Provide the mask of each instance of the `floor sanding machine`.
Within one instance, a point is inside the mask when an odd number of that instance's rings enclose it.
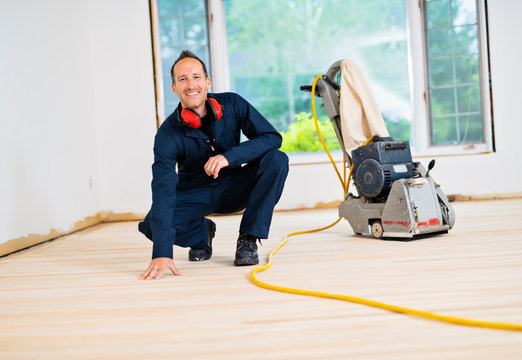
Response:
[[[446,233],[452,228],[455,222],[455,213],[447,197],[429,174],[435,164],[435,159],[430,162],[427,170],[422,164],[413,161],[408,141],[395,141],[389,137],[374,136],[363,145],[347,153],[343,140],[341,115],[339,110],[340,88],[335,76],[341,71],[341,60],[331,66],[326,74],[316,80],[315,86],[301,86],[301,91],[313,91],[315,95],[323,98],[323,105],[331,121],[346,158],[353,167],[351,174],[358,194],[347,193],[338,208],[339,216],[347,219],[355,234],[370,234],[376,238],[411,239],[429,234]]]

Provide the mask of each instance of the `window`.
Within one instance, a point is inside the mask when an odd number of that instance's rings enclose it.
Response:
[[[410,12],[412,32],[417,31],[424,35],[421,40],[412,36],[411,44],[412,48],[413,81],[416,85],[416,113],[415,126],[417,130],[413,137],[416,154],[450,154],[487,152],[493,150],[487,44],[484,1],[468,0],[422,0],[421,2],[411,1]],[[416,23],[418,11],[421,19]]]
[[[427,53],[428,84],[430,104],[431,134],[431,144],[437,145],[442,144],[484,142],[483,130],[480,83],[478,37],[476,4],[474,0],[461,1],[455,0],[431,0],[425,2],[424,18]]]
[[[409,140],[415,155],[436,155],[493,152],[493,139],[487,49],[485,0],[281,0],[259,1],[225,0],[150,0],[159,37],[155,35],[156,78],[161,84],[158,99],[158,115],[162,119],[173,111],[178,102],[177,96],[170,91],[170,67],[181,50],[188,49],[196,53],[214,73],[212,83],[214,91],[235,91],[245,97],[265,115],[284,136],[289,152],[318,151],[308,141],[315,131],[309,119],[311,111],[310,94],[300,91],[300,85],[310,85],[315,75],[325,72],[337,60],[351,58],[361,66],[372,87],[391,136],[398,140]],[[334,147],[338,144],[325,112],[318,109],[324,128]]]
[[[388,127],[394,138],[408,140],[410,136],[411,111],[408,66],[407,21],[404,0],[375,0],[371,1],[323,0],[255,1],[225,0],[227,42],[231,90],[239,93],[245,97],[264,114],[284,136],[283,149],[287,151],[322,151],[322,146],[316,142],[309,142],[310,137],[315,134],[315,128],[311,120],[310,93],[300,92],[300,85],[310,85],[317,74],[325,73],[335,61],[350,57],[360,65],[371,84]],[[324,111],[323,123],[333,146],[339,145]]]
[[[170,70],[172,65],[182,50],[190,50],[199,56],[205,63],[209,72],[211,71],[209,60],[209,48],[206,4],[206,0],[157,0],[156,4],[152,2],[153,23],[158,24],[159,33],[155,40],[156,56],[156,79],[158,83],[158,115],[162,122],[166,116],[173,112],[179,101],[178,96],[171,91],[171,79]],[[159,37],[159,45],[157,40]]]

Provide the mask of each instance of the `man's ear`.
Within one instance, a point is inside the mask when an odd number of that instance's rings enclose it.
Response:
[[[207,77],[207,88],[208,90],[211,86],[211,81],[210,77]]]
[[[172,83],[171,86],[172,92],[176,94],[177,94],[177,92],[176,88],[175,83]]]

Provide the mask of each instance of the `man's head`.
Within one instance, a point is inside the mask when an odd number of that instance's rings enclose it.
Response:
[[[182,108],[189,108],[196,112],[199,116],[203,117],[206,113],[206,109],[205,102],[207,98],[207,89],[212,85],[204,63],[195,55],[189,51],[184,50],[173,64],[171,71],[172,81],[172,91],[177,94],[180,100]]]
[[[174,70],[177,63],[184,59],[189,58],[195,59],[195,60],[199,61],[201,65],[206,78],[208,78],[208,73],[205,65],[203,61],[193,53],[191,51],[187,50],[183,50],[172,66],[171,69],[171,74],[172,82],[175,83],[175,74]]]

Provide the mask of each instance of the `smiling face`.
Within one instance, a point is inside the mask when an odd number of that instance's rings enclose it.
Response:
[[[207,98],[207,90],[211,84],[210,78],[206,76],[202,65],[197,59],[191,58],[184,58],[177,63],[174,67],[174,82],[172,85],[172,91],[177,94],[180,99],[182,108],[187,108],[191,109],[197,113],[202,117],[206,114],[206,109],[205,102]]]

